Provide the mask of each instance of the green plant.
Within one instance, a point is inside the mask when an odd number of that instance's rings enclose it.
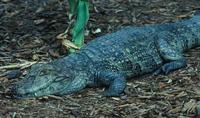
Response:
[[[68,0],[70,7],[70,12],[69,17],[71,20],[72,16],[76,16],[76,20],[71,32],[72,38],[72,42],[78,47],[79,47],[83,46],[84,42],[84,30],[89,18],[89,1],[87,0]],[[74,52],[75,51],[74,49],[70,49],[70,52]]]

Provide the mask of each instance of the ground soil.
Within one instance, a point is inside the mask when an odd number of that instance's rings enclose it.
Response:
[[[10,85],[19,80],[26,74],[29,67],[15,68],[10,69],[6,68],[0,70],[0,75],[14,69],[17,73],[21,72],[23,74],[14,79],[9,79],[9,77],[0,77],[0,117],[26,117],[64,117],[75,118],[84,117],[89,118],[95,117],[99,118],[116,117],[125,117],[129,118],[138,117],[164,117],[168,118],[177,117],[181,117],[185,118],[190,117],[195,117],[196,112],[195,109],[198,108],[200,97],[200,46],[185,53],[188,60],[188,66],[184,68],[165,76],[162,75],[155,77],[147,75],[129,80],[124,94],[120,97],[112,97],[110,98],[102,97],[97,93],[102,92],[103,88],[88,88],[78,93],[61,97],[56,96],[44,97],[39,99],[19,100],[11,99],[6,93],[6,92]],[[55,37],[59,34],[65,31],[70,24],[68,17],[68,3],[60,0],[0,0],[0,67],[11,65],[22,64],[36,61],[49,62],[67,54],[66,50]],[[145,24],[172,22],[185,18],[190,17],[196,10],[200,9],[200,1],[196,0],[90,0],[90,19],[86,31],[86,43],[94,38],[114,31],[125,26],[141,26]],[[100,28],[102,32],[96,33],[95,31]]]

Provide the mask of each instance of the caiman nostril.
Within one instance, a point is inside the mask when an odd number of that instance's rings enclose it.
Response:
[[[16,87],[14,86],[10,88],[9,92],[13,94],[16,94]]]
[[[9,93],[11,97],[12,98],[17,99],[21,98],[21,95],[17,93],[17,89],[16,86],[14,86],[10,88]]]

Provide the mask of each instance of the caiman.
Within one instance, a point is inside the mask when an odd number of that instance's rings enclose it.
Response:
[[[167,74],[181,68],[186,67],[187,62],[182,53],[186,50],[200,45],[200,14],[196,14],[191,18],[177,21],[172,23],[154,24],[137,27],[126,27],[116,32],[102,36],[93,40],[76,52],[69,55],[45,64],[37,64],[32,66],[29,73],[27,74],[25,78],[15,84],[11,87],[10,91],[15,98],[30,98],[51,95],[63,95],[75,93],[89,86],[105,86],[107,89],[101,94],[104,96],[119,96],[124,90],[126,86],[126,79],[131,78],[149,73],[160,74]]]

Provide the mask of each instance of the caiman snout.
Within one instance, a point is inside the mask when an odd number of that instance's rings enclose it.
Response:
[[[63,72],[53,66],[54,65],[48,64],[38,64],[32,66],[28,74],[24,78],[13,85],[10,90],[11,97],[17,99],[28,98],[39,97],[49,95],[57,95],[70,94],[74,92],[78,91],[82,89],[86,86],[86,81],[89,79],[84,76],[87,76],[81,73],[81,74],[74,73],[69,67],[69,70],[65,69],[65,71]]]
[[[49,86],[54,82],[57,77],[58,79],[58,73],[55,68],[51,65],[47,64],[35,64],[37,65],[33,65],[30,70],[28,75],[24,76],[26,77],[24,78],[13,85],[10,89],[9,94],[10,94],[12,98],[20,98],[35,97],[40,96],[44,94],[46,93],[44,92],[43,94],[42,91],[45,91],[47,88],[47,91],[50,90]]]
[[[14,86],[13,86],[9,89],[8,93],[10,94],[11,98],[18,99],[22,98],[22,95],[17,92],[17,88]]]

